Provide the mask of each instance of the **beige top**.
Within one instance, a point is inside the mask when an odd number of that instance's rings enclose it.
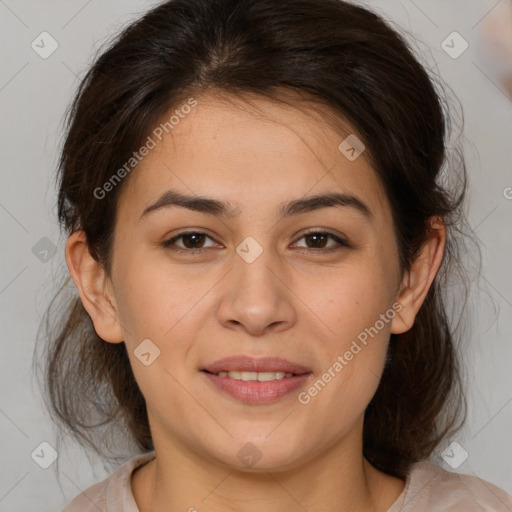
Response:
[[[497,487],[477,477],[448,471],[431,462],[425,461],[413,464],[407,476],[404,489],[399,497],[387,512],[433,512],[437,511],[456,512],[512,512],[512,497]],[[153,451],[131,458],[104,480],[93,485],[77,496],[61,511],[63,512],[140,512],[134,499],[130,486],[132,472],[138,467],[154,459],[156,454]]]

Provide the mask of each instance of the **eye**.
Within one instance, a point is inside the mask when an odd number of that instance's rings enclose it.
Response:
[[[165,247],[177,252],[201,252],[205,249],[202,246],[206,238],[213,240],[210,236],[203,232],[193,231],[189,231],[187,232],[183,232],[172,238],[166,241],[161,244]],[[176,242],[179,240],[183,240],[183,246],[176,246]]]
[[[170,239],[163,242],[162,246],[178,253],[201,253],[209,247],[204,247],[205,239],[214,240],[208,234],[198,231],[187,231],[179,234]],[[301,236],[298,240],[305,239],[306,245],[298,248],[308,250],[315,252],[331,252],[344,247],[348,248],[352,246],[343,239],[327,231],[313,230]],[[333,240],[335,243],[329,247],[325,245],[329,239]],[[183,244],[181,246],[176,243],[179,241]]]
[[[300,240],[304,239],[306,242],[306,249],[312,249],[316,252],[330,252],[341,248],[342,247],[350,247],[350,245],[343,239],[327,231],[310,231],[298,239]],[[336,244],[329,246],[331,247],[326,248],[325,243],[327,243],[328,239],[334,240]],[[308,242],[312,243],[314,247],[307,247]]]

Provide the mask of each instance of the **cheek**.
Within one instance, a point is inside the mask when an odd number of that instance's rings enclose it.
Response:
[[[376,258],[362,258],[350,265],[320,277],[318,275],[310,277],[300,296],[305,297],[304,301],[309,307],[322,321],[329,334],[342,342],[346,342],[355,337],[366,328],[371,326],[394,304],[394,281],[393,272],[384,264]]]
[[[316,387],[322,391],[317,394],[324,396],[318,400],[326,406],[348,407],[353,413],[362,412],[373,395],[377,388],[385,360],[391,328],[391,321],[396,313],[394,307],[394,286],[396,277],[392,259],[378,258],[375,253],[359,259],[349,267],[344,268],[317,282],[317,287],[310,286],[306,301],[322,320],[323,372],[319,377],[321,381]]]
[[[388,345],[391,327],[391,322],[394,312],[385,295],[379,294],[382,290],[373,290],[369,293],[364,293],[356,287],[352,288],[348,286],[338,291],[336,299],[333,297],[323,309],[322,316],[329,327],[329,333],[326,339],[330,341],[324,345],[325,354],[324,365],[325,371],[337,375],[338,386],[347,389],[357,390],[358,394],[365,389],[369,392],[374,388],[375,382],[379,377],[384,363]]]
[[[329,324],[331,332],[322,337],[322,369],[311,384],[299,398],[299,402],[305,405],[308,417],[326,417],[339,414],[339,421],[322,426],[318,425],[318,436],[326,436],[326,431],[339,433],[350,428],[361,416],[377,390],[384,365],[389,339],[391,319],[385,316],[389,309],[381,297],[367,293],[357,294],[357,288],[347,288],[338,291],[338,298],[328,301],[328,309],[323,309],[323,316]],[[385,319],[381,320],[381,313]]]
[[[135,343],[140,337],[153,339],[162,342],[173,328],[189,313],[214,284],[214,280],[204,276],[200,277],[191,265],[188,269],[179,268],[170,264],[166,258],[152,258],[145,255],[134,253],[130,259],[124,258],[120,265],[117,275],[118,283],[116,287],[116,300],[121,321],[126,329],[128,338],[132,338]]]

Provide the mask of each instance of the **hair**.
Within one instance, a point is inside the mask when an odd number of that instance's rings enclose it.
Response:
[[[387,20],[363,7],[338,0],[171,0],[153,8],[121,31],[88,70],[65,117],[66,132],[58,166],[58,219],[65,234],[83,229],[92,254],[110,277],[113,233],[118,198],[128,179],[122,180],[101,200],[95,194],[133,154],[164,115],[186,98],[217,90],[228,96],[255,94],[275,101],[283,101],[285,90],[310,98],[350,124],[366,146],[365,154],[383,185],[391,207],[402,273],[408,270],[429,235],[431,218],[440,217],[446,225],[447,243],[442,264],[409,332],[391,335],[386,363],[377,391],[365,411],[363,434],[363,454],[370,463],[387,474],[404,478],[412,463],[428,458],[442,441],[459,430],[466,419],[466,402],[457,346],[462,337],[450,320],[449,279],[462,268],[461,241],[467,176],[462,151],[455,149],[452,158],[447,146],[451,130],[450,110],[435,79],[421,64],[403,35]],[[46,312],[44,371],[45,402],[55,422],[85,446],[105,458],[109,437],[98,435],[98,428],[124,425],[127,438],[134,442],[139,451],[154,450],[145,401],[132,372],[124,343],[110,344],[99,337],[76,292],[67,296],[60,316],[51,311],[56,298],[63,295],[71,279],[69,274]]]

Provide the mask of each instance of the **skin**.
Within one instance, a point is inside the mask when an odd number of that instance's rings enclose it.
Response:
[[[146,401],[157,459],[134,472],[130,483],[140,512],[178,510],[272,512],[331,510],[356,511],[385,511],[403,491],[404,481],[379,472],[362,455],[363,413],[379,385],[390,334],[409,330],[441,263],[445,245],[445,229],[441,219],[432,219],[432,233],[408,272],[401,273],[387,196],[364,153],[353,162],[343,156],[337,146],[352,130],[345,124],[346,131],[325,122],[328,111],[307,102],[290,106],[256,97],[227,101],[213,93],[197,96],[198,104],[132,172],[120,195],[116,220],[111,277],[90,255],[83,232],[72,233],[66,245],[66,263],[99,336],[109,343],[125,342],[134,374]],[[298,402],[296,391],[270,405],[246,405],[216,390],[199,370],[215,360],[229,355],[278,356],[311,368],[307,389],[345,352],[360,332],[371,326],[398,301],[402,309],[306,406]],[[207,196],[226,201],[238,209],[237,217],[225,218],[175,207],[161,208],[139,219],[144,209],[170,188],[189,194]],[[352,207],[329,207],[281,219],[276,212],[282,202],[332,191],[353,194],[370,208],[371,220]],[[203,253],[179,255],[161,243],[192,227],[211,236],[197,243]],[[148,337],[160,350],[160,357],[145,367],[133,354],[138,345]],[[260,256],[250,264],[238,255],[235,248],[249,235],[264,249]],[[323,254],[318,248],[339,247],[334,239],[311,240],[303,235],[310,227],[321,233],[327,229],[351,244]],[[248,468],[236,454],[249,441],[261,454],[260,461]],[[182,248],[194,246],[181,238],[175,243]]]

